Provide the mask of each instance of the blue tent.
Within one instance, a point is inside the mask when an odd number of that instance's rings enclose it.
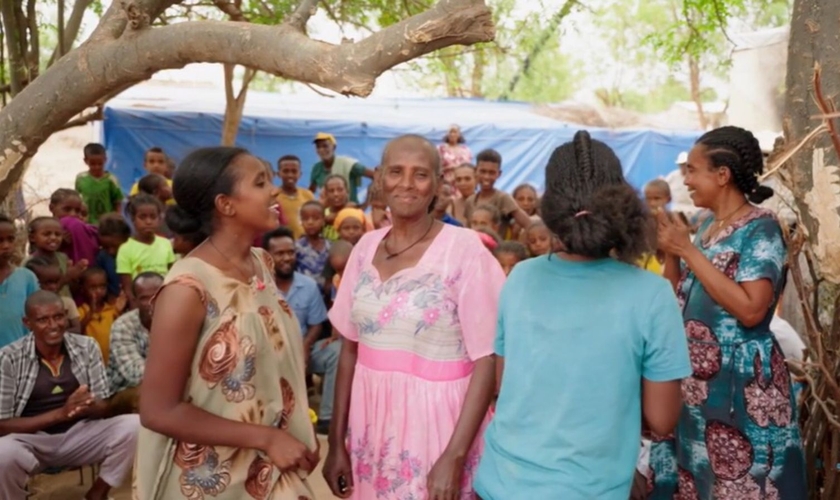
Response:
[[[337,138],[338,154],[352,156],[368,166],[377,166],[382,148],[388,140],[405,133],[421,134],[437,144],[441,141],[452,123],[459,124],[474,155],[484,148],[494,148],[503,156],[503,173],[498,187],[510,191],[519,184],[529,182],[542,191],[545,165],[554,148],[570,140],[579,126],[568,124],[534,113],[531,104],[490,102],[466,99],[351,99],[249,92],[236,144],[273,163],[282,155],[293,154],[301,157],[303,165],[302,185],[308,185],[310,168],[318,159],[311,141],[317,132],[330,132]],[[144,150],[157,145],[178,162],[193,148],[219,144],[224,106],[223,92],[216,89],[189,89],[160,86],[138,86],[109,102],[104,111],[103,140],[108,152],[108,164],[126,190],[143,174]],[[638,188],[650,179],[666,174],[675,168],[675,160],[679,152],[688,150],[698,136],[697,132],[667,132],[644,130],[589,129],[592,135],[610,145],[621,160],[628,180]]]

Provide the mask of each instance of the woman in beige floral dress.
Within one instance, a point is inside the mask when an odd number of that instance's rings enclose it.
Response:
[[[274,205],[276,190],[259,160],[238,148],[205,148],[190,154],[178,168],[173,183],[178,216],[208,235],[207,240],[173,267],[156,299],[150,345],[140,399],[141,428],[133,490],[134,500],[240,500],[247,499],[300,500],[313,498],[305,478],[318,463],[318,446],[308,414],[301,334],[288,306],[273,290],[273,262],[266,252],[250,247],[255,235],[278,225]]]

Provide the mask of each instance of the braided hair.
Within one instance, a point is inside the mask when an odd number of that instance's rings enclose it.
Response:
[[[710,161],[715,168],[727,167],[731,173],[735,187],[748,198],[751,203],[759,204],[773,196],[774,192],[772,188],[760,184],[758,179],[763,172],[764,164],[762,152],[758,141],[750,131],[734,126],[726,126],[709,131],[698,140],[696,144],[705,146],[707,155]]]
[[[542,213],[545,224],[556,235],[569,253],[594,258],[603,258],[613,255],[625,262],[635,262],[644,254],[652,250],[655,239],[655,226],[645,205],[632,187],[625,181],[619,159],[607,145],[591,138],[587,131],[580,131],[575,134],[573,141],[557,148],[553,153],[546,167],[546,191],[542,198]]]

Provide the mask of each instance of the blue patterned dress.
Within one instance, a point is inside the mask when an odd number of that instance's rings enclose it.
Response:
[[[678,290],[689,344],[693,373],[682,385],[684,405],[675,435],[654,440],[650,458],[652,491],[649,498],[659,500],[798,500],[806,498],[805,468],[795,402],[792,392],[790,375],[781,350],[769,328],[776,301],[760,324],[752,328],[745,327],[713,300],[693,273],[684,267]],[[754,209],[705,243],[701,238],[713,220],[707,220],[700,229],[695,243],[714,266],[738,283],[769,279],[775,287],[777,299],[787,253],[780,226],[772,213],[761,209]]]

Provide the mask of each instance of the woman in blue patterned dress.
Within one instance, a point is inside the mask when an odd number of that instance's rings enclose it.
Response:
[[[674,284],[683,312],[694,374],[683,381],[684,406],[675,435],[655,439],[651,455],[651,499],[684,500],[800,500],[806,498],[805,468],[790,375],[782,353],[769,328],[779,294],[787,251],[780,226],[773,214],[755,206],[774,194],[772,190],[757,183],[764,166],[759,144],[751,132],[735,127],[722,127],[704,134],[691,151],[685,180],[695,204],[714,213],[702,225],[693,245],[686,226],[663,213],[659,214],[659,247],[667,253],[665,276]]]

